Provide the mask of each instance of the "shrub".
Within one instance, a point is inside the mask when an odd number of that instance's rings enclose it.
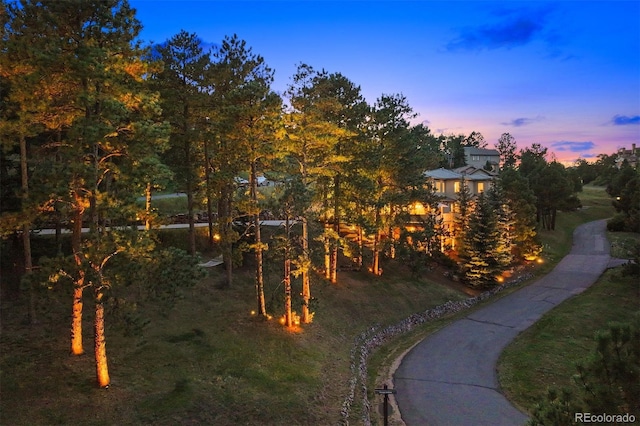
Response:
[[[625,215],[623,214],[616,214],[615,216],[607,221],[607,230],[611,232],[623,232],[625,229]]]
[[[560,391],[553,389],[549,391],[547,398],[536,406],[529,425],[544,425],[571,424],[574,420],[568,415],[578,412],[607,413],[615,414],[636,413],[640,410],[640,312],[635,315],[632,324],[610,323],[608,329],[596,333],[596,350],[584,361],[576,366],[577,373],[574,377],[576,392],[567,389]]]

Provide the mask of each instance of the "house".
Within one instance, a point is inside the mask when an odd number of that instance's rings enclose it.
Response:
[[[494,172],[468,165],[454,170],[441,168],[425,172],[425,176],[432,184],[436,195],[440,197],[438,206],[442,221],[442,225],[444,229],[449,236],[441,239],[441,250],[444,251],[446,247],[454,248],[455,244],[454,235],[455,215],[459,210],[458,199],[463,183],[469,189],[469,193],[472,198],[475,197],[489,189],[496,176]]]
[[[485,169],[489,166],[491,171],[497,172],[499,170],[500,160],[500,154],[497,150],[491,149],[485,149],[474,147],[464,147],[466,165],[475,167],[477,169]]]
[[[630,151],[624,148],[619,149],[615,160],[618,170],[626,160],[630,166],[634,168],[638,166],[638,152],[636,148],[636,144],[634,142]]]

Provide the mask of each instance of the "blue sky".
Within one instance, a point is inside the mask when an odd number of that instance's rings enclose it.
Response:
[[[275,70],[274,90],[283,92],[300,62],[331,72],[339,72],[361,87],[363,95],[371,104],[382,94],[403,93],[419,116],[416,122],[425,122],[435,134],[482,133],[491,148],[504,131],[514,136],[520,149],[540,142],[560,161],[568,163],[580,158],[592,160],[599,154],[611,154],[622,147],[640,146],[640,1],[566,1],[544,2],[508,1],[297,1],[129,0],[143,26],[141,38],[148,42],[163,42],[183,29],[196,34],[206,43],[217,44],[227,35],[237,34]]]

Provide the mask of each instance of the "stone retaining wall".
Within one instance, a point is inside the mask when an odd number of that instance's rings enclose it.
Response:
[[[351,377],[349,381],[349,391],[343,403],[341,411],[341,425],[348,425],[352,406],[356,397],[356,392],[359,384],[362,397],[362,421],[365,426],[371,426],[370,411],[371,407],[368,397],[367,381],[368,369],[368,358],[373,351],[384,344],[390,338],[404,334],[412,330],[417,326],[440,317],[467,309],[507,288],[519,283],[532,277],[532,274],[523,274],[515,279],[473,297],[459,301],[450,301],[422,312],[413,314],[398,323],[383,328],[379,325],[375,325],[369,328],[356,337],[351,352],[351,362],[350,369]]]

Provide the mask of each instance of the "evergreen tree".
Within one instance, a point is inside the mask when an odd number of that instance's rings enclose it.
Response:
[[[485,194],[480,193],[469,218],[468,230],[465,234],[464,243],[465,249],[461,258],[465,279],[471,286],[479,288],[489,287],[495,283],[497,274],[501,271],[499,263],[501,237],[497,225],[497,216]]]
[[[500,155],[500,168],[502,169],[515,168],[517,164],[518,158],[517,151],[517,144],[515,138],[511,134],[507,133],[503,133],[500,137],[495,147]]]
[[[502,272],[508,268],[513,262],[514,258],[515,224],[516,220],[515,213],[511,208],[500,185],[493,185],[486,193],[486,198],[496,217],[496,226],[498,234],[498,241],[494,253],[490,256],[494,259],[497,273]]]
[[[333,176],[330,166],[336,162],[334,155],[339,138],[345,134],[346,130],[329,121],[325,109],[324,100],[317,91],[317,82],[324,76],[305,64],[300,64],[287,91],[289,107],[285,116],[286,137],[283,141],[282,150],[296,166],[295,172],[305,192],[315,199],[314,208],[318,211],[320,188],[322,180],[327,181]],[[301,215],[302,229],[302,253],[297,265],[302,278],[302,320],[305,324],[311,321],[309,303],[311,299],[309,274],[311,265],[309,239],[309,225],[314,213],[310,205]]]
[[[460,182],[460,190],[457,195],[457,200],[453,207],[454,212],[456,213],[454,221],[453,238],[453,247],[457,252],[459,257],[464,257],[467,248],[466,244],[467,238],[466,236],[469,231],[469,224],[471,215],[475,208],[475,204],[471,197],[471,194],[465,178],[463,176]]]
[[[274,73],[265,63],[264,58],[253,53],[243,40],[234,35],[225,38],[220,46],[214,50],[215,63],[208,78],[213,90],[208,106],[214,140],[209,161],[210,177],[218,202],[218,227],[227,277],[227,285],[231,285],[234,259],[234,245],[240,236],[233,228],[233,223],[238,213],[249,215],[252,219],[255,239],[254,248],[257,262],[256,287],[260,315],[266,315],[264,304],[262,269],[262,253],[265,247],[261,240],[257,186],[258,173],[265,168],[273,155],[273,146],[280,127],[281,98],[270,89]],[[249,201],[239,205],[243,201],[237,198],[237,180],[241,172],[249,172]]]
[[[99,387],[109,386],[104,326],[104,301],[111,284],[104,276],[103,270],[115,255],[129,249],[130,245],[121,244],[117,232],[106,233],[108,219],[115,223],[126,223],[133,220],[135,198],[127,172],[131,171],[134,152],[129,146],[142,140],[150,146],[162,139],[162,131],[156,119],[156,98],[146,90],[144,78],[150,71],[142,57],[144,53],[136,39],[140,26],[127,2],[123,0],[95,1],[25,1],[14,8],[14,19],[11,23],[20,42],[14,51],[28,70],[31,79],[52,75],[50,81],[35,86],[53,100],[53,107],[39,116],[33,115],[44,130],[51,130],[53,142],[42,146],[40,152],[47,175],[33,175],[39,182],[39,192],[49,194],[49,203],[65,203],[72,228],[72,247],[74,268],[67,273],[74,278],[71,338],[72,354],[83,354],[82,326],[83,289],[92,288],[95,307],[94,329],[96,372]],[[89,225],[89,232],[86,237],[82,233],[83,221]]]
[[[535,196],[529,185],[528,180],[521,175],[516,169],[506,168],[501,171],[494,184],[497,190],[501,195],[509,210],[512,214],[513,225],[512,232],[512,240],[514,256],[518,259],[533,260],[538,256],[541,250],[541,245],[538,240],[536,222],[536,209]]]
[[[165,161],[172,168],[180,188],[186,192],[189,230],[189,251],[193,256],[196,251],[196,244],[194,210],[199,188],[199,178],[203,173],[203,126],[204,104],[208,90],[205,80],[205,76],[211,64],[208,53],[203,51],[200,39],[193,33],[188,33],[183,30],[161,45],[155,47],[158,57],[163,63],[162,69],[153,76],[154,88],[160,92],[163,118],[171,124],[171,133],[169,149],[164,156]]]

